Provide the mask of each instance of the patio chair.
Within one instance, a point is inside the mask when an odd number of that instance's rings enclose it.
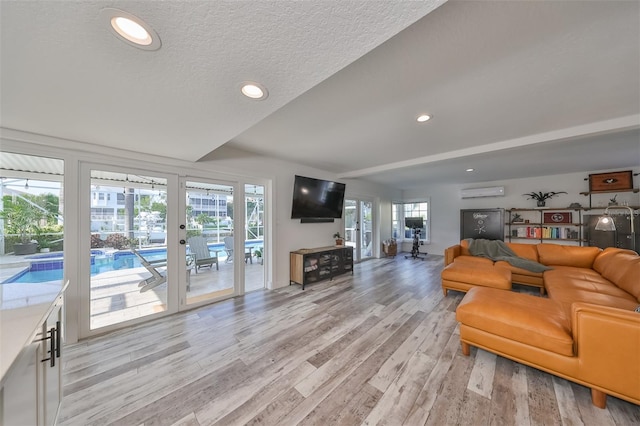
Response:
[[[139,282],[140,292],[145,292],[159,285],[166,283],[167,279],[164,270],[162,273],[155,268],[166,267],[167,263],[166,259],[150,261],[146,260],[135,248],[130,248],[133,254],[138,257],[141,263],[152,276]]]
[[[199,267],[205,266],[209,266],[211,268],[214,262],[216,266],[216,270],[219,270],[218,257],[218,251],[215,251],[215,254],[212,254],[209,249],[206,238],[199,236],[188,238],[189,249],[191,253],[195,255],[195,270],[197,274]]]
[[[226,250],[227,256],[226,263],[233,261],[234,245],[234,239],[232,236],[224,237],[225,252]],[[248,248],[249,252],[245,251],[245,264],[248,260],[252,263],[252,252],[251,254],[252,248],[250,247]]]
[[[233,254],[234,240],[232,236],[229,236],[224,238],[224,244],[227,257],[225,261],[226,263],[231,262],[232,262]]]

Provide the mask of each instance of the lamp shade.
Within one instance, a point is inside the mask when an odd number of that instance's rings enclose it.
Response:
[[[615,231],[616,229],[615,224],[612,217],[606,213],[603,216],[599,217],[598,221],[595,227],[595,230],[604,231]]]

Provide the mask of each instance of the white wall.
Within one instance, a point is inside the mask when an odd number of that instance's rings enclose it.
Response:
[[[431,201],[431,241],[427,249],[431,254],[442,254],[446,248],[459,242],[460,238],[460,230],[459,211],[463,209],[486,208],[532,208],[537,206],[535,200],[528,200],[523,194],[533,192],[565,191],[569,194],[561,194],[547,201],[546,207],[565,208],[574,202],[579,203],[584,207],[589,207],[589,197],[579,193],[588,191],[589,185],[585,179],[590,174],[618,171],[622,169],[611,170],[587,171],[580,173],[576,173],[501,181],[481,182],[470,184],[425,185],[419,189],[404,191],[403,195],[404,199],[411,199],[429,196]],[[496,197],[465,199],[460,199],[460,189],[468,188],[491,187],[494,186],[505,186],[505,197]],[[640,206],[640,195],[636,193],[618,193],[617,199],[619,203],[626,201],[631,205]],[[592,207],[606,207],[608,201],[614,194],[593,194],[592,199]],[[636,176],[633,181],[637,189],[640,178]],[[640,166],[633,169],[634,174],[640,172]]]

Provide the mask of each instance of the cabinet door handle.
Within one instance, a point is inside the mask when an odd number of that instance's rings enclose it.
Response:
[[[56,340],[55,337],[56,329],[57,328],[53,327],[49,330],[49,336],[42,339],[43,341],[46,340],[50,340],[50,350],[46,353],[50,354],[49,358],[42,359],[41,362],[51,361],[50,362],[50,366],[55,367]]]
[[[56,343],[55,347],[56,351],[56,358],[60,358],[61,352],[61,322],[57,320],[56,325]]]

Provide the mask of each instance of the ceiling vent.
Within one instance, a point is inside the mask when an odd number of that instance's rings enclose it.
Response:
[[[479,188],[461,189],[461,199],[470,198],[489,197],[504,196],[505,194],[503,186],[498,187],[491,187]]]

